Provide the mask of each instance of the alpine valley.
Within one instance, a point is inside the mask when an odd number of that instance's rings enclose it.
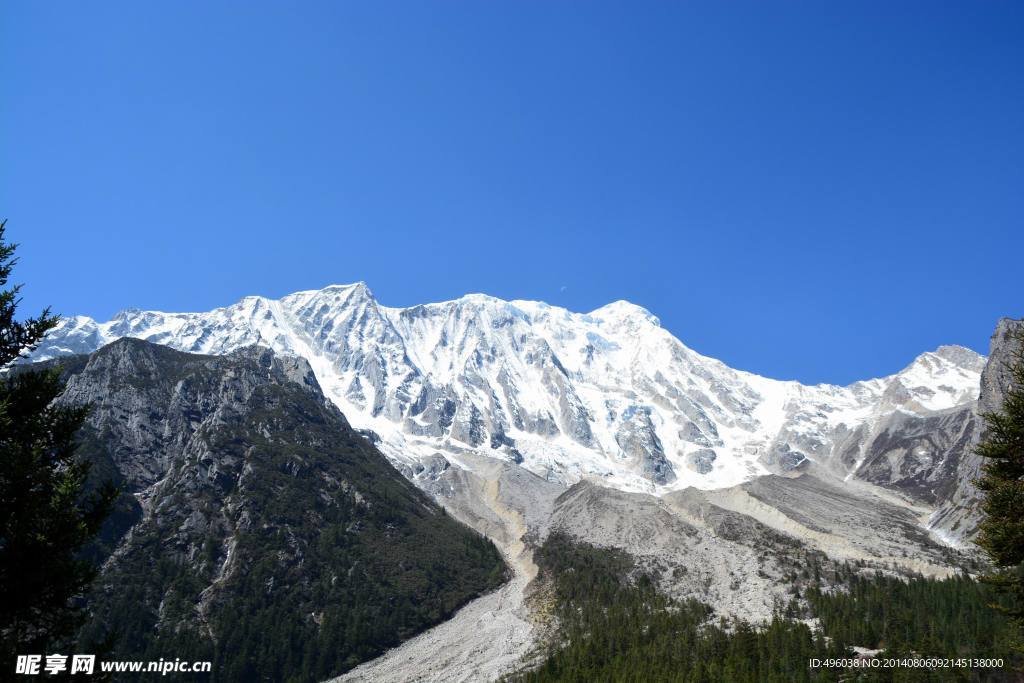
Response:
[[[1019,321],[999,321],[988,357],[949,345],[920,354],[898,373],[845,386],[808,385],[760,377],[694,352],[662,327],[654,314],[622,300],[583,314],[533,301],[505,301],[477,294],[446,302],[397,309],[380,305],[365,284],[359,283],[296,293],[277,300],[253,297],[204,313],[121,312],[108,322],[67,317],[34,352],[32,362],[62,363],[69,382],[62,401],[93,403],[82,450],[125,491],[98,551],[104,559],[89,627],[97,640],[123,631],[118,652],[158,652],[161,644],[196,641],[218,658],[225,681],[264,671],[264,680],[317,680],[340,674],[348,681],[493,680],[519,672],[555,670],[549,646],[583,609],[559,612],[567,556],[587,567],[617,567],[632,587],[684,606],[696,600],[722,618],[763,626],[784,611],[810,609],[820,592],[851,590],[860,574],[942,579],[981,568],[972,542],[978,524],[978,458],[972,453],[983,426],[979,411],[997,409],[1005,386],[1003,363]],[[284,655],[274,653],[266,633],[301,644]],[[829,623],[823,611],[796,615],[814,624]]]

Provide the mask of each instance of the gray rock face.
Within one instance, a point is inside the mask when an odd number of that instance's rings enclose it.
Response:
[[[808,456],[789,442],[774,442],[761,461],[772,470],[787,473],[793,472],[808,462]]]
[[[1015,340],[1024,330],[1024,320],[1018,320],[1003,318],[998,323],[990,343],[990,355],[981,376],[981,393],[979,399],[979,408],[982,413],[998,410],[1002,404],[1011,379],[1005,368],[1010,361],[1014,351],[1018,350],[1018,344]]]
[[[687,455],[687,463],[690,468],[701,474],[706,474],[712,471],[714,462],[717,456],[714,450],[709,448],[705,448]]]
[[[933,353],[938,357],[953,363],[959,367],[967,368],[977,372],[983,372],[987,364],[987,359],[961,346],[947,345],[942,345]],[[1005,318],[1001,320],[1010,320]]]
[[[308,362],[292,357],[280,358],[263,347],[246,347],[223,357],[193,356],[127,337],[88,357],[80,369],[71,375],[59,402],[75,405],[87,403],[94,407],[87,420],[89,426],[113,445],[113,460],[132,492],[144,495],[145,490],[166,477],[172,464],[182,451],[199,447],[198,436],[212,415],[222,422],[237,418],[257,389],[271,383],[295,384],[319,395],[319,387]]]
[[[182,658],[212,659],[214,641],[242,644],[217,651],[222,670],[236,670],[245,648],[270,652],[283,677],[316,678],[338,673],[372,652],[343,632],[321,633],[322,624],[351,616],[350,595],[380,595],[368,615],[389,603],[430,600],[432,613],[411,614],[414,628],[390,633],[395,641],[439,621],[451,609],[500,584],[503,565],[494,547],[446,515],[438,505],[393,468],[323,394],[306,360],[279,356],[263,346],[244,347],[219,357],[188,354],[136,339],[122,339],[86,357],[74,357],[63,364],[67,385],[60,402],[93,405],[82,435],[84,457],[115,471],[126,498],[136,504],[127,526],[118,526],[90,602],[90,618],[84,637],[101,639],[112,632],[116,658],[139,659],[147,647],[173,644]],[[329,651],[352,654],[327,659],[314,670],[300,671],[302,658],[265,629],[252,626],[284,620],[299,641],[327,638]],[[449,465],[442,456],[429,464],[438,477]]]
[[[658,484],[665,484],[674,480],[676,475],[670,462],[668,461],[651,419],[650,411],[639,408],[630,408],[624,414],[618,430],[615,435],[616,441],[626,456],[634,460],[639,466],[642,476]],[[710,464],[714,459],[713,452],[711,458],[703,457],[708,466],[706,471],[710,471]]]
[[[893,413],[881,424],[878,431],[864,448],[865,458],[856,471],[856,477],[878,485],[898,490],[932,506],[949,497],[957,485],[957,473],[962,458],[967,457],[974,443],[978,423],[974,405],[924,416]]]
[[[983,435],[984,424],[980,417],[975,416],[972,437],[969,443],[965,444],[958,461],[954,479],[955,486],[940,504],[929,521],[932,528],[953,542],[969,541],[976,536],[980,515],[979,505],[981,496],[973,482],[980,476],[982,459],[974,453],[974,447]],[[990,355],[981,376],[981,390],[976,411],[980,414],[997,410],[1001,405],[1010,379],[1005,367],[1014,349],[1014,334],[1024,330],[1024,321],[1003,318],[998,323],[990,343]]]
[[[711,438],[699,427],[694,422],[687,422],[684,428],[680,431],[679,435],[680,439],[700,446],[709,448],[715,445]],[[717,441],[717,429],[712,432]],[[712,424],[709,431],[714,429],[714,425]]]

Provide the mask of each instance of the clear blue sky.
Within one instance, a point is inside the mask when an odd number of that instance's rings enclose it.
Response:
[[[504,298],[530,298],[585,311],[621,297],[646,307],[689,346],[735,366],[775,377],[840,382],[895,372],[919,352],[953,342],[983,351],[998,316],[1024,317],[1024,4],[1017,2],[415,2],[8,2],[0,4],[0,213],[21,250],[26,313],[49,302],[61,313],[108,318],[119,309],[206,310],[250,294],[273,295],[364,279],[384,305],[407,305],[480,291]]]

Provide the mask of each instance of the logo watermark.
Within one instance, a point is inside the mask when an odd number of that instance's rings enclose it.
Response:
[[[91,654],[75,654],[71,655],[55,654],[42,655],[38,654],[17,655],[15,667],[15,674],[30,676],[41,675],[55,675],[61,673],[92,675],[98,671],[104,673],[153,673],[164,675],[175,673],[211,673],[212,665],[211,661],[182,661],[181,659],[169,660],[162,659],[154,661],[102,660],[97,664],[96,656]]]

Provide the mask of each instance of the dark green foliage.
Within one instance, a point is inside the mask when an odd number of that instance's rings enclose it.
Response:
[[[722,681],[744,683],[832,680],[836,677],[808,670],[807,659],[830,651],[805,623],[777,618],[766,628],[758,631],[743,623],[728,624],[714,620],[711,608],[696,601],[676,602],[658,593],[650,576],[637,572],[630,557],[616,550],[598,549],[553,533],[537,552],[537,561],[546,579],[551,580],[560,632],[546,660],[537,669],[521,675],[518,680],[530,682],[555,681]]]
[[[361,437],[350,431],[326,453],[269,446],[252,433],[247,439],[258,445],[249,456],[254,487],[249,493],[254,517],[286,526],[304,548],[303,562],[282,567],[275,557],[286,552],[288,539],[278,529],[264,530],[254,524],[252,530],[237,537],[237,554],[255,559],[249,571],[226,586],[233,599],[216,618],[215,632],[229,635],[217,652],[217,678],[252,681],[257,673],[266,680],[317,680],[339,673],[376,656],[427,627],[450,617],[464,602],[504,582],[506,568],[491,542],[451,520],[395,472]],[[361,497],[340,492],[326,505],[314,486],[320,473],[344,472]],[[296,462],[303,468],[293,475]]]
[[[984,415],[987,428],[983,439],[976,452],[984,458],[983,475],[976,483],[984,495],[982,506],[985,516],[980,526],[978,542],[1001,572],[988,579],[1013,598],[1003,609],[1015,619],[1019,630],[1024,627],[1024,328],[1018,328],[1011,338],[1014,348],[1005,369],[1008,381],[1001,410]]]
[[[918,578],[906,580],[878,573],[866,576],[851,573],[845,578],[842,590],[824,591],[819,588],[808,589],[806,596],[813,613],[821,622],[826,633],[840,644],[901,652],[914,651],[936,656],[959,657],[1000,657],[1008,662],[1017,661],[1010,645],[1012,630],[1007,617],[991,609],[990,604],[1002,600],[992,587],[964,576],[941,580]]]
[[[807,607],[795,601],[763,628],[714,619],[711,608],[696,601],[676,602],[657,593],[652,578],[637,570],[629,556],[617,550],[599,549],[554,533],[537,552],[537,561],[553,595],[559,631],[539,666],[512,679],[527,682],[566,681],[664,681],[724,683],[810,681],[1017,681],[1016,661],[1008,651],[1008,620],[986,606],[994,596],[991,588],[963,576],[942,581],[919,578],[904,580],[877,574],[861,577],[854,566],[809,567],[816,586],[807,590]],[[1001,657],[1006,661],[1003,669],[941,669],[885,668],[866,670],[812,669],[808,665],[809,658],[850,657],[854,646],[886,650],[878,656]],[[819,619],[824,629],[812,631],[803,617]],[[824,580],[841,584],[838,590],[824,591]]]
[[[33,348],[59,320],[46,310],[38,317],[22,322],[15,320],[20,285],[0,290],[0,366],[8,371],[0,379],[0,667],[12,667],[16,654],[41,653],[67,644],[82,621],[81,597],[95,573],[95,565],[79,552],[98,531],[116,494],[109,485],[94,485],[86,492],[90,466],[76,455],[76,434],[87,413],[87,408],[52,405],[64,386],[58,369],[11,372],[11,364]],[[0,288],[6,287],[13,267],[15,246],[3,242],[4,224],[0,222]]]
[[[185,441],[193,446],[175,458],[147,505],[153,512],[135,526],[98,582],[92,602],[95,617],[81,633],[87,643],[113,636],[113,658],[213,660],[213,681],[316,681],[337,675],[450,616],[467,601],[502,584],[507,568],[491,542],[453,520],[402,476],[318,392],[290,381],[263,381],[246,398],[230,377],[244,383],[267,372],[263,357],[248,355],[214,358],[184,354],[127,339],[93,354],[96,366],[103,366],[103,354],[122,354],[117,362],[133,362],[134,373],[115,380],[132,384],[128,393],[147,392],[146,410],[166,415],[172,408],[153,400],[166,385],[180,409],[190,413],[200,427]],[[116,434],[89,434],[96,458],[117,450]],[[217,416],[213,419],[181,400],[183,395]],[[108,384],[103,391],[116,399],[122,385]]]
[[[17,260],[14,256],[18,245],[4,241],[6,221],[0,221],[0,289],[0,318],[0,367],[6,367],[13,361],[25,355],[37,346],[47,332],[57,325],[59,318],[51,314],[48,307],[37,317],[19,321],[15,319],[17,306],[20,302],[19,295],[22,284],[8,286],[9,279]]]

